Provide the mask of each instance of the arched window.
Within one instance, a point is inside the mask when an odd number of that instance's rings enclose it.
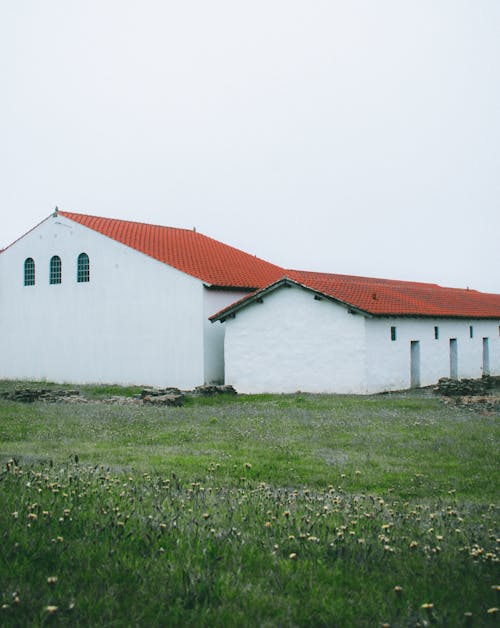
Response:
[[[90,267],[89,258],[86,253],[82,253],[78,256],[77,267],[77,282],[90,282]]]
[[[32,257],[25,259],[24,266],[24,286],[31,286],[35,285],[35,263]]]
[[[60,284],[62,280],[62,265],[60,257],[56,255],[51,258],[50,263],[50,284]]]

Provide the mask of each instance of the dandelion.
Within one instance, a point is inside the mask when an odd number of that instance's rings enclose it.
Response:
[[[267,528],[270,528],[272,525],[270,521],[268,521],[263,525]]]

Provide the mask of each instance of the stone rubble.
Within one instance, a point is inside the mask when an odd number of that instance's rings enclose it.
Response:
[[[500,376],[484,376],[479,379],[457,379],[443,378],[439,380],[438,385],[434,388],[434,392],[444,397],[444,403],[465,407],[475,411],[480,410],[487,413],[495,413],[500,412]]]
[[[219,394],[226,394],[237,395],[236,389],[229,385],[204,385],[196,387],[193,391],[182,391],[175,387],[161,388],[145,388],[139,394],[132,397],[114,396],[100,400],[89,400],[82,396],[79,390],[74,389],[68,390],[58,390],[43,388],[32,388],[26,387],[18,388],[13,391],[0,393],[0,399],[25,403],[32,403],[36,401],[51,403],[63,402],[68,403],[100,403],[114,405],[131,405],[182,406],[186,396],[199,397],[213,396]]]
[[[500,377],[488,376],[484,376],[479,379],[461,379],[441,378],[434,390],[437,394],[445,396],[486,395],[488,390],[500,385]]]
[[[37,401],[43,401],[53,403],[62,401],[69,402],[82,402],[86,401],[80,396],[80,390],[57,390],[42,388],[38,389],[32,388],[20,388],[10,392],[4,392],[0,393],[0,398],[12,401],[27,403],[31,403]]]

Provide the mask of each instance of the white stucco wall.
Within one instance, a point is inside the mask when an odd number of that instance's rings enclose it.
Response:
[[[325,300],[317,301],[311,292],[296,286],[279,289],[265,297],[262,304],[255,303],[238,312],[235,318],[226,320],[225,351],[225,382],[231,384],[240,392],[250,393],[295,391],[359,393],[365,391],[364,332],[364,316],[348,314],[347,309]]]
[[[469,320],[449,319],[372,318],[366,320],[367,354],[367,378],[369,391],[394,390],[409,388],[411,383],[410,375],[411,351],[410,346],[412,341],[418,341],[420,345],[420,386],[433,385],[442,377],[450,377],[450,339],[457,339],[457,378],[477,378],[483,375],[483,338],[488,338],[491,374],[500,374],[500,350],[499,321],[473,319]],[[391,326],[396,326],[396,341],[391,341]],[[434,339],[434,326],[439,328],[439,339]],[[470,337],[470,326],[473,326],[473,338]]]
[[[63,217],[50,217],[0,255],[0,378],[46,380],[80,383],[130,383],[189,388],[204,382],[204,289],[201,282],[193,278]],[[89,283],[76,283],[77,255],[82,252],[89,254],[91,279]],[[52,255],[60,255],[62,262],[62,284],[49,286],[49,261]],[[31,256],[36,262],[36,285],[25,287],[23,283],[24,260]]]
[[[279,289],[265,297],[262,304],[252,304],[236,313],[235,319],[226,319],[225,354],[226,383],[233,384],[238,391],[248,393],[297,391],[343,393],[369,393],[406,389],[411,386],[411,341],[418,341],[420,386],[433,385],[440,377],[450,377],[450,339],[457,339],[457,374],[459,378],[471,377],[478,378],[483,374],[483,338],[488,338],[490,375],[500,375],[500,351],[499,320],[471,320],[408,318],[373,318],[350,314],[345,307],[326,300],[316,301],[312,293],[297,287]],[[391,326],[396,327],[396,340],[391,340]],[[439,327],[439,339],[434,338],[434,326]],[[473,338],[469,336],[473,326]]]
[[[244,297],[249,291],[228,290],[204,288],[204,377],[205,383],[212,384],[220,384],[224,382],[224,342],[225,326],[218,323],[214,324],[210,322],[209,317],[215,314],[231,304]]]

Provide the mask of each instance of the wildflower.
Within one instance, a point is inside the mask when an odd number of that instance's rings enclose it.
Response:
[[[421,605],[421,608],[425,610],[432,610],[434,606],[434,604],[432,603],[425,603]]]
[[[393,588],[393,591],[397,594],[401,594],[403,592],[403,588],[401,586],[397,585]]]
[[[58,577],[56,576],[50,576],[47,578],[47,582],[49,585],[53,585],[57,583],[58,579]]]
[[[203,513],[202,517],[206,520],[209,519],[210,515],[211,514],[204,512],[206,513]]]
[[[495,607],[491,607],[493,608],[489,608],[487,611],[488,614],[496,614],[499,610],[499,608]]]
[[[248,462],[247,461],[244,465],[246,469],[250,469],[252,468],[252,464]]]
[[[418,542],[413,540],[409,543],[409,548],[412,549],[418,547]]]
[[[50,605],[45,608],[45,609],[49,614],[53,614],[58,611],[58,606],[52,605]]]
[[[268,521],[264,524],[266,528],[270,528],[272,525],[270,521]]]
[[[297,554],[295,553],[291,553],[289,556],[290,559],[292,560],[296,560],[297,558]]]

